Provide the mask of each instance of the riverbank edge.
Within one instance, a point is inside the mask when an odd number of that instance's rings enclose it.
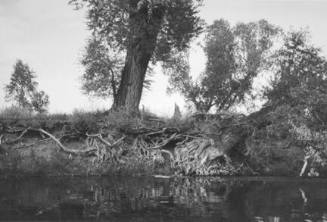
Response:
[[[40,175],[44,176],[77,175],[81,176],[96,175],[159,175],[220,176],[298,176],[303,165],[303,152],[302,148],[292,144],[288,146],[292,155],[295,151],[298,156],[290,163],[291,155],[286,159],[276,158],[270,159],[268,164],[254,155],[246,151],[246,136],[241,133],[247,130],[248,118],[241,115],[222,114],[216,115],[201,115],[183,119],[161,119],[154,116],[129,117],[119,113],[80,113],[69,116],[65,115],[61,116],[55,115],[24,118],[8,118],[0,119],[0,136],[5,138],[0,145],[0,173],[11,175]],[[177,155],[169,150],[169,144],[171,138],[176,139],[176,134],[190,136],[203,135],[207,138],[205,142],[208,155],[196,162],[196,166],[189,170],[190,165],[176,167],[172,162],[170,155]],[[139,135],[149,135],[157,134],[162,133],[158,137],[162,137],[159,152],[149,156],[142,151],[139,146],[135,146],[135,142]],[[197,172],[198,165],[205,165],[203,160],[209,161],[215,165],[216,171],[207,173],[206,169]],[[85,150],[85,145],[91,138],[99,140],[94,149],[94,144],[88,144]],[[283,149],[283,143],[273,143],[276,147],[277,152]],[[235,140],[235,134],[237,139],[242,139],[231,145],[228,139]],[[189,158],[194,158],[205,152],[195,153]],[[99,154],[99,150],[106,150],[105,155]],[[204,147],[200,144],[196,149],[200,150]],[[217,133],[219,131],[220,135],[215,137],[213,133]],[[313,175],[323,177],[327,174]],[[223,150],[229,145],[230,150]],[[211,160],[210,155],[216,158]]]

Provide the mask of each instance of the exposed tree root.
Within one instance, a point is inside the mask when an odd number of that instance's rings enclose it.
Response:
[[[46,135],[52,139],[58,145],[61,150],[67,153],[72,154],[76,154],[74,155],[87,153],[94,152],[97,150],[94,148],[88,148],[84,150],[69,149],[62,144],[57,138],[48,132],[42,129],[34,129],[32,130],[36,130]]]
[[[22,132],[17,138],[11,141],[7,141],[6,144],[8,144],[8,145],[16,143],[20,141],[24,136],[31,128],[29,127],[24,130]]]
[[[194,174],[192,173],[207,175],[219,174],[219,170],[214,162],[219,157],[223,157],[225,164],[230,164],[231,162],[227,154],[225,149],[223,149],[211,138],[207,135],[202,133],[194,134],[190,135],[186,133],[179,133],[180,130],[173,128],[162,128],[164,129],[139,134],[134,144],[142,153],[143,155],[150,156],[160,156],[155,159],[162,159],[162,154],[168,154],[172,167],[179,172],[185,174]]]
[[[116,146],[122,142],[126,137],[127,136],[122,136],[121,138],[114,142],[111,146],[112,147]]]
[[[33,131],[40,132],[42,136],[43,135],[46,135],[48,138],[41,140],[45,141],[50,139],[55,142],[60,149],[62,151],[69,154],[76,155],[80,155],[93,153],[97,155],[98,157],[99,153],[99,149],[100,149],[97,143],[93,143],[92,146],[88,144],[87,148],[82,150],[78,149],[72,149],[68,148],[64,145],[62,143],[60,140],[65,136],[69,136],[67,134],[60,138],[55,137],[54,135],[47,131],[43,129],[39,128],[34,128],[28,127],[28,128],[21,130],[12,130],[7,133],[16,133],[21,132],[19,136],[16,138],[10,141],[3,141],[4,135],[0,135],[0,144],[12,145],[18,142],[23,139],[23,138],[29,131]],[[122,142],[126,137],[127,136],[124,136],[117,140],[112,143],[111,143],[103,138],[101,134],[96,134],[90,135],[86,134],[87,137],[97,139],[107,147],[111,148],[116,146]],[[23,148],[30,147],[36,144],[37,143],[33,143],[27,145],[25,144],[19,148]],[[74,134],[69,134],[69,135],[73,135]]]
[[[147,128],[143,126],[142,128],[128,128],[123,131],[119,131],[121,137],[117,140],[104,137],[104,133],[92,134],[81,134],[69,128],[65,135],[59,138],[48,131],[40,128],[29,128],[14,132],[21,132],[18,137],[6,144],[13,144],[22,139],[28,131],[36,131],[46,136],[46,139],[54,141],[61,151],[71,155],[81,155],[94,157],[94,164],[101,164],[107,162],[111,162],[119,164],[129,164],[130,160],[143,161],[150,164],[158,161],[161,163],[167,162],[178,172],[184,174],[199,174],[203,175],[224,174],[233,173],[232,165],[228,152],[243,139],[242,129],[236,124],[232,124],[228,122],[225,126],[221,126],[210,131],[202,130],[195,128],[183,130],[175,127],[165,127]],[[62,138],[76,138],[77,135],[78,140],[85,139],[86,144],[84,149],[72,149],[65,146],[62,142]],[[28,147],[33,146],[33,144],[25,144],[24,147]],[[232,129],[228,128],[227,124],[232,125]],[[212,121],[205,124],[212,125]],[[134,140],[134,144],[127,144]],[[102,133],[107,129],[101,129]],[[125,138],[128,138],[125,143]]]

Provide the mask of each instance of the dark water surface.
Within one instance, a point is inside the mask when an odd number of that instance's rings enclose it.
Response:
[[[232,221],[236,222],[257,221],[273,222],[294,221],[327,221],[327,180],[317,179],[306,180],[277,178],[231,178],[227,179],[219,178],[175,178],[168,179],[121,177],[105,177],[101,178],[57,178],[45,179],[35,178],[15,180],[0,180],[0,221],[112,221],[116,222],[139,221],[216,221]]]

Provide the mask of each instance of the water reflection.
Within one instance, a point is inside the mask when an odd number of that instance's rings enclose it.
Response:
[[[47,221],[51,220],[60,221],[115,221],[119,222],[126,221],[198,221],[245,222],[249,221],[264,222],[293,222],[304,221],[327,222],[327,180],[290,180],[274,178],[233,178],[229,179],[215,178],[183,178],[175,179],[133,178],[123,178],[114,177],[110,178],[65,178],[41,179],[37,178],[25,180],[0,180],[0,220],[4,221],[11,220]]]

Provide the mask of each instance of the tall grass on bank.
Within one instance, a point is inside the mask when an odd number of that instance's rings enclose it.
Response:
[[[33,117],[33,113],[28,109],[16,106],[9,106],[11,107],[7,107],[0,110],[0,119],[26,119],[31,118]]]

